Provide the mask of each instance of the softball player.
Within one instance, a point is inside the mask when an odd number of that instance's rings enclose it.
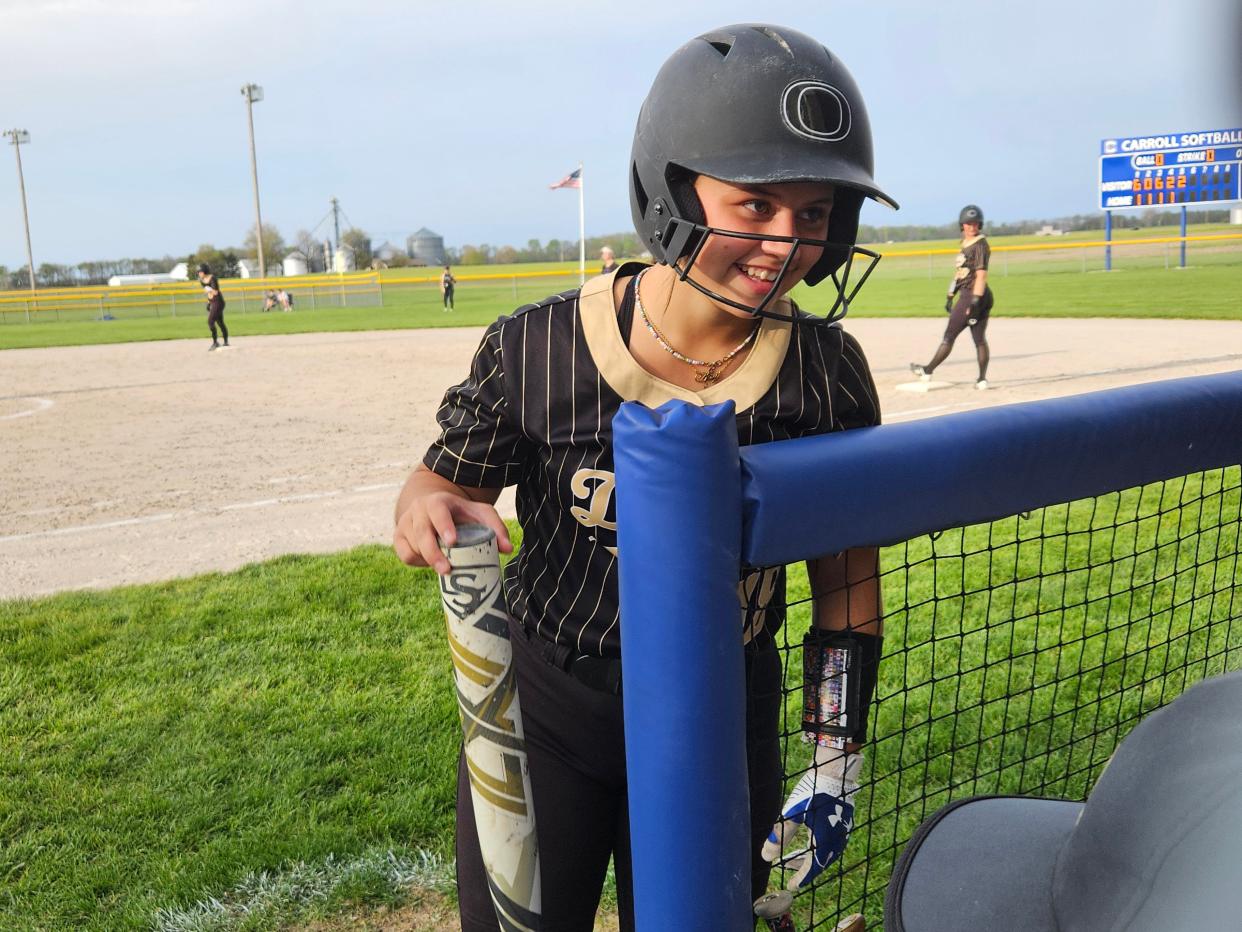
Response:
[[[994,300],[987,282],[990,248],[982,232],[983,216],[981,209],[974,205],[966,205],[959,214],[959,224],[962,234],[961,247],[955,263],[955,271],[944,306],[950,317],[941,343],[928,365],[911,364],[911,372],[927,381],[933,372],[949,355],[955,341],[963,329],[969,326],[976,351],[979,375],[974,387],[981,390],[989,388],[986,378],[990,355],[986,337],[986,328]]]
[[[872,180],[872,143],[866,111],[854,81],[839,60],[810,37],[778,26],[730,26],[696,38],[674,53],[659,73],[638,117],[629,176],[634,224],[657,264],[628,263],[573,290],[519,309],[488,327],[465,380],[448,390],[437,416],[443,432],[406,483],[397,502],[394,548],[405,564],[449,571],[436,539],[455,541],[455,525],[474,521],[493,528],[504,553],[513,550],[504,524],[492,507],[502,488],[515,483],[523,544],[504,577],[539,842],[544,929],[591,930],[610,856],[615,859],[621,925],[633,928],[624,749],[611,418],[623,401],[736,402],[739,443],[768,442],[876,424],[880,415],[874,383],[858,343],[830,320],[844,312],[862,201],[868,197],[895,206]],[[745,568],[739,582],[747,672],[747,742],[755,896],[765,891],[771,865],[803,824],[811,835],[787,861],[795,887],[810,882],[846,846],[866,715],[847,743],[809,735],[815,766],[782,810],[779,728],[782,672],[774,637],[783,620],[784,568]],[[863,695],[870,696],[880,652],[880,609],[874,549],[823,557],[808,564],[816,594],[815,624],[851,641],[862,660]],[[463,769],[459,766],[457,833],[458,883],[463,930],[496,929]],[[795,283],[830,281],[827,317],[804,312],[786,296]],[[685,844],[695,826],[669,826],[671,842]]]
[[[440,286],[442,293],[442,298],[445,312],[454,308],[454,295],[456,279],[451,273],[450,266],[446,264],[443,269],[440,281]]]
[[[227,348],[229,344],[228,330],[224,322],[225,301],[219,287],[217,278],[206,264],[200,264],[197,269],[197,275],[205,293],[207,310],[207,321],[212,337],[212,344],[208,351],[214,351],[222,347],[217,338],[217,324],[223,337],[223,347]]]

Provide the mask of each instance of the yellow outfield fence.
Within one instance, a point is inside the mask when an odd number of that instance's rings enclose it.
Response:
[[[205,299],[201,285],[193,281],[160,284],[47,289],[0,292],[0,323],[144,317],[181,316],[205,313]],[[383,293],[379,273],[372,271],[299,276],[220,280],[220,287],[230,314],[283,310],[281,306],[266,308],[268,292],[286,291],[292,298],[292,309],[304,310],[325,307],[362,307],[383,305]]]
[[[1105,254],[1111,251],[1111,266],[1135,268],[1172,268],[1181,264],[1183,249],[1199,264],[1242,264],[1242,236],[1242,232],[1174,236],[993,245],[992,275],[1101,270],[1106,265]],[[107,287],[63,288],[0,292],[0,324],[10,323],[138,317],[180,316],[203,313],[205,302],[200,284],[193,282]],[[284,289],[292,295],[294,310],[384,306],[386,292],[439,291],[440,272],[403,274],[363,271],[252,279],[227,279],[220,282],[230,314],[262,312],[267,291]],[[454,274],[458,287],[511,290],[514,303],[531,298],[537,279],[559,279],[567,288],[578,284],[578,268],[529,271],[465,271]],[[941,257],[956,255],[958,248],[904,249],[901,244],[886,244],[878,274],[936,277],[945,274],[946,264]],[[587,269],[588,278],[597,269]]]
[[[1126,249],[1154,245],[1166,245],[1183,243],[1206,243],[1216,241],[1242,241],[1242,233],[1158,237],[1141,237],[1111,240],[1075,240],[1063,242],[1036,243],[1007,245],[990,245],[992,253],[1015,252],[1031,252],[1110,247],[1116,249]],[[956,247],[921,250],[893,250],[883,254],[887,257],[900,258],[916,256],[954,255],[960,250]]]
[[[1066,272],[1097,272],[1106,270],[1176,268],[1183,264],[1183,256],[1187,265],[1242,265],[1242,232],[1159,237],[1137,237],[1111,240],[1071,240],[1045,243],[991,244],[992,259],[989,274],[994,277]],[[947,275],[951,266],[944,258],[956,255],[958,246],[927,249],[903,249],[892,244],[880,248],[884,258],[876,274],[934,278]]]

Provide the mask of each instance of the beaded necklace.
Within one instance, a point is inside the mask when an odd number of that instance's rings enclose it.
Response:
[[[750,332],[743,341],[727,354],[714,362],[695,359],[687,356],[672,347],[663,335],[646,314],[640,295],[641,280],[647,269],[645,269],[637,275],[634,293],[635,305],[646,328],[661,347],[676,359],[696,369],[694,379],[700,384],[711,385],[719,381],[722,377],[720,370],[753,341],[761,325],[761,321],[757,321]],[[700,371],[699,367],[705,367]]]

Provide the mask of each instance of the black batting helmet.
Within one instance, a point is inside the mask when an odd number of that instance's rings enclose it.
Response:
[[[210,274],[210,267],[205,263],[200,263],[197,267],[197,273],[204,274]]]
[[[982,227],[984,219],[982,210],[976,205],[971,204],[963,207],[959,214],[959,227],[967,223],[972,223],[977,224]]]
[[[823,255],[804,277],[811,286],[834,274],[854,251],[862,202],[867,196],[896,209],[896,204],[874,181],[871,129],[862,96],[845,65],[819,42],[801,32],[772,25],[746,24],[723,27],[683,44],[662,66],[640,111],[632,149],[630,187],[632,215],[639,235],[657,261],[673,266],[686,281],[690,265],[706,235],[730,232],[704,226],[704,213],[692,184],[698,173],[736,184],[821,182],[833,184],[835,193],[825,241],[799,240],[803,244],[824,247]],[[762,314],[765,303],[744,309]],[[715,299],[742,308],[726,298],[712,294]]]

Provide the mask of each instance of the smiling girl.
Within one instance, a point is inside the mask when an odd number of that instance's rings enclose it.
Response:
[[[632,929],[616,539],[611,421],[621,402],[735,403],[740,444],[769,442],[877,424],[880,416],[874,384],[859,344],[835,323],[847,311],[856,256],[879,258],[855,246],[860,207],[867,196],[895,207],[875,184],[869,122],[857,86],[839,59],[812,38],[781,26],[741,25],[714,30],[685,44],[663,66],[640,112],[628,177],[636,228],[655,264],[627,263],[577,289],[519,309],[488,327],[464,381],[448,390],[437,416],[442,432],[406,483],[397,501],[394,550],[406,564],[449,572],[438,542],[454,543],[457,524],[482,523],[495,531],[502,552],[513,548],[493,505],[503,487],[515,484],[523,547],[505,569],[504,582],[539,838],[544,929],[591,930],[610,857],[615,859],[621,926]],[[784,568],[742,568],[739,581],[744,630],[721,632],[746,643],[749,766],[754,894],[765,890],[771,864],[804,823],[810,843],[785,860],[794,888],[810,882],[846,846],[865,732],[865,710],[880,654],[880,610],[874,549],[810,560],[815,626],[851,638],[862,664],[864,714],[849,742],[807,734],[814,765],[783,809],[778,728],[782,673],[774,637],[783,622]],[[464,769],[459,766],[457,864],[463,930],[496,929]],[[819,315],[800,310],[788,296],[797,283],[830,283]]]

